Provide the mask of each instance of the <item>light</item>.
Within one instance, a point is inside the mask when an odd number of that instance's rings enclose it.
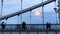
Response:
[[[37,9],[35,12],[35,16],[39,16],[40,14],[40,13]]]

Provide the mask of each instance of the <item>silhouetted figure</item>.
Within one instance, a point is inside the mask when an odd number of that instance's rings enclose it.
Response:
[[[2,30],[5,29],[5,25],[4,21],[2,21],[1,26],[2,26]]]
[[[46,29],[48,29],[48,22],[46,25]]]
[[[49,22],[49,29],[51,29],[51,24]]]
[[[51,28],[51,24],[47,22],[46,26],[47,27],[45,28],[50,30]]]
[[[22,22],[22,30],[25,30],[26,28],[26,23],[24,22]]]

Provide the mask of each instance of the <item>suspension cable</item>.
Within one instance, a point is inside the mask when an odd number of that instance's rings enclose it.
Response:
[[[44,6],[42,6],[42,22],[44,25]],[[43,24],[43,28],[44,30],[44,26]],[[42,4],[43,2],[43,0],[42,0]]]
[[[45,6],[42,6],[42,21],[44,25],[44,12],[43,7]]]
[[[22,10],[22,1],[24,0],[21,0],[21,12]],[[21,13],[21,18],[20,23],[22,23],[22,15]]]
[[[42,21],[44,25],[44,12],[43,7],[45,6],[42,6]],[[43,3],[43,0],[42,1]]]
[[[30,25],[31,23],[31,10],[30,12]]]
[[[18,22],[17,20],[18,24],[20,24],[19,21],[19,14],[18,16]]]
[[[3,4],[3,0],[1,0],[1,16],[2,16]]]
[[[2,16],[3,4],[3,0],[1,0],[1,11],[0,18]],[[1,24],[1,19],[0,22]]]
[[[7,23],[7,19],[8,20],[7,18],[5,23]]]
[[[56,13],[56,24],[58,22],[57,17],[57,11],[56,4],[56,0],[55,2],[55,8],[54,9]]]
[[[56,16],[56,24],[58,20],[57,19],[57,13],[56,9],[57,11],[56,4],[56,0],[55,2],[55,6],[56,10],[55,8]]]

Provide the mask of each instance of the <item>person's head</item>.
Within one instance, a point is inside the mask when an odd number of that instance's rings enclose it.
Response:
[[[50,21],[49,24],[51,24]]]
[[[1,22],[4,23],[4,21]]]
[[[25,23],[24,20],[23,23]]]
[[[26,24],[24,20],[22,23],[22,24]]]
[[[47,24],[49,23],[48,21]]]

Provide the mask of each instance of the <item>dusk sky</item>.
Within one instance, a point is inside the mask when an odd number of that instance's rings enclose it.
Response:
[[[25,21],[27,24],[43,24],[42,21],[42,7],[38,7],[40,8],[37,8],[33,10],[32,9],[31,16],[31,23],[30,22],[30,12],[24,13],[23,12],[22,17],[22,21]],[[21,10],[21,0],[4,0],[3,4],[3,8],[2,15],[3,16],[16,12]],[[55,2],[53,2],[44,6],[44,23],[48,22],[55,23],[56,23],[56,14],[54,10],[55,6]],[[23,0],[22,5],[22,10],[28,8],[37,4],[42,3],[42,0]],[[4,20],[6,24],[17,24],[18,23],[18,16],[15,16],[10,18],[9,18],[6,23],[6,20]],[[1,0],[0,1],[0,10],[1,8]],[[35,12],[39,13],[38,16],[37,16]],[[43,2],[47,1],[49,0],[43,0]],[[21,19],[21,18],[20,18],[19,19],[19,24]],[[21,15],[19,16],[19,17],[21,17]],[[1,9],[0,11],[1,13]],[[56,2],[56,4],[57,4],[57,3]]]

